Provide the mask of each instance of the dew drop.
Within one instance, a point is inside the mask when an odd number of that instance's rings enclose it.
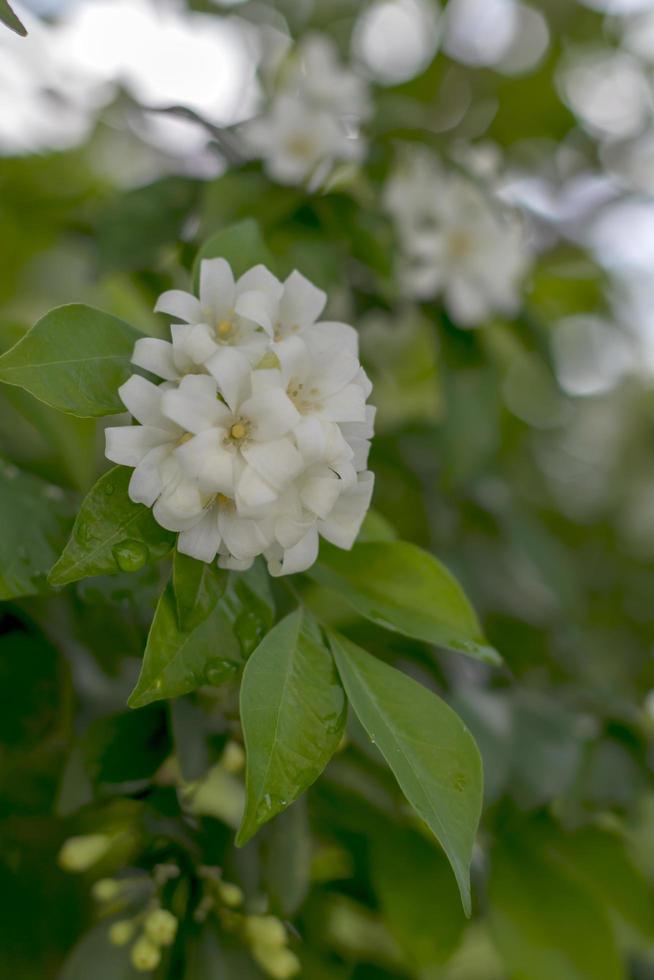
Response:
[[[112,553],[120,569],[125,572],[135,572],[142,568],[146,563],[149,556],[149,552],[147,546],[142,542],[135,540],[127,539],[115,547]]]
[[[113,495],[115,488],[113,484],[111,483],[107,483],[104,487],[104,495],[109,496]]]

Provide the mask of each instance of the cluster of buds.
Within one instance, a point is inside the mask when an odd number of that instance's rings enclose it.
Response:
[[[300,971],[301,965],[297,956],[288,946],[288,936],[284,925],[280,919],[270,915],[261,916],[254,915],[245,917],[243,928],[243,933],[253,957],[266,973],[275,980],[286,980],[296,975]]]

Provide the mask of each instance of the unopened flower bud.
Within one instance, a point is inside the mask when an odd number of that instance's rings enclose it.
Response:
[[[91,834],[72,837],[65,841],[60,850],[58,857],[59,864],[62,869],[69,872],[77,873],[86,871],[104,857],[110,848],[112,839],[107,834]]]
[[[173,944],[177,931],[178,921],[175,915],[167,909],[159,908],[149,913],[145,921],[145,932],[148,938],[154,943],[159,946],[167,946]]]
[[[119,946],[124,946],[130,941],[134,933],[135,928],[134,923],[130,920],[120,920],[113,923],[109,930],[109,939],[112,945]]]
[[[226,745],[221,760],[222,768],[231,773],[237,774],[242,771],[245,765],[245,753],[243,747],[238,743],[234,741],[229,741]]]
[[[148,972],[154,970],[158,965],[161,959],[161,954],[159,948],[147,936],[141,935],[134,944],[131,951],[131,960],[134,968],[140,972]]]
[[[253,956],[268,975],[276,980],[287,980],[299,973],[301,966],[300,961],[293,951],[285,947],[272,948],[267,946],[257,946],[253,948]]]
[[[91,888],[91,892],[94,899],[99,902],[112,902],[121,892],[121,885],[117,880],[109,878],[103,878],[95,882]]]
[[[241,888],[235,884],[227,882],[220,882],[218,888],[220,897],[224,904],[231,908],[237,907],[241,905],[244,897]]]
[[[287,939],[285,928],[280,920],[273,916],[251,916],[246,919],[245,926],[245,932],[248,939],[253,945],[274,948],[285,946]]]

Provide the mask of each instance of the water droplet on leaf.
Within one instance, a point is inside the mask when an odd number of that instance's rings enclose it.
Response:
[[[126,540],[117,545],[113,550],[113,555],[120,569],[126,572],[135,572],[142,568],[146,563],[149,556],[149,552],[147,546],[141,542],[134,540]]]

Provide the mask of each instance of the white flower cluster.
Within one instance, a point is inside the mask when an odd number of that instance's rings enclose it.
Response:
[[[132,362],[164,380],[157,385],[136,374],[119,389],[122,401],[139,425],[107,428],[105,453],[111,461],[135,468],[128,488],[131,499],[151,507],[160,526],[179,532],[177,550],[207,563],[217,558],[221,567],[245,569],[262,553],[273,576],[306,570],[317,558],[319,534],[341,548],[351,548],[370,503],[374,477],[366,468],[375,410],[365,404],[372,387],[358,360],[358,333],[348,324],[319,321],[327,296],[296,271],[282,283],[262,265],[254,267],[235,281],[229,263],[220,258],[201,262],[199,298],[177,289],[162,294],[155,308],[179,321],[171,324],[171,341],[145,337],[136,342]]]
[[[244,127],[245,136],[254,153],[263,158],[270,178],[285,184],[320,183],[335,162],[360,160],[366,148],[359,134],[359,124],[371,115],[371,104],[367,83],[358,75],[340,63],[336,49],[326,36],[314,35],[304,39],[281,70],[279,83],[267,112]]]
[[[395,220],[402,249],[400,276],[408,295],[424,300],[441,295],[448,314],[462,327],[477,327],[493,314],[511,315],[519,309],[521,282],[531,262],[531,256],[520,219],[491,193],[458,171],[447,171],[430,152],[414,152],[405,158],[387,184],[385,198],[387,208]]]

